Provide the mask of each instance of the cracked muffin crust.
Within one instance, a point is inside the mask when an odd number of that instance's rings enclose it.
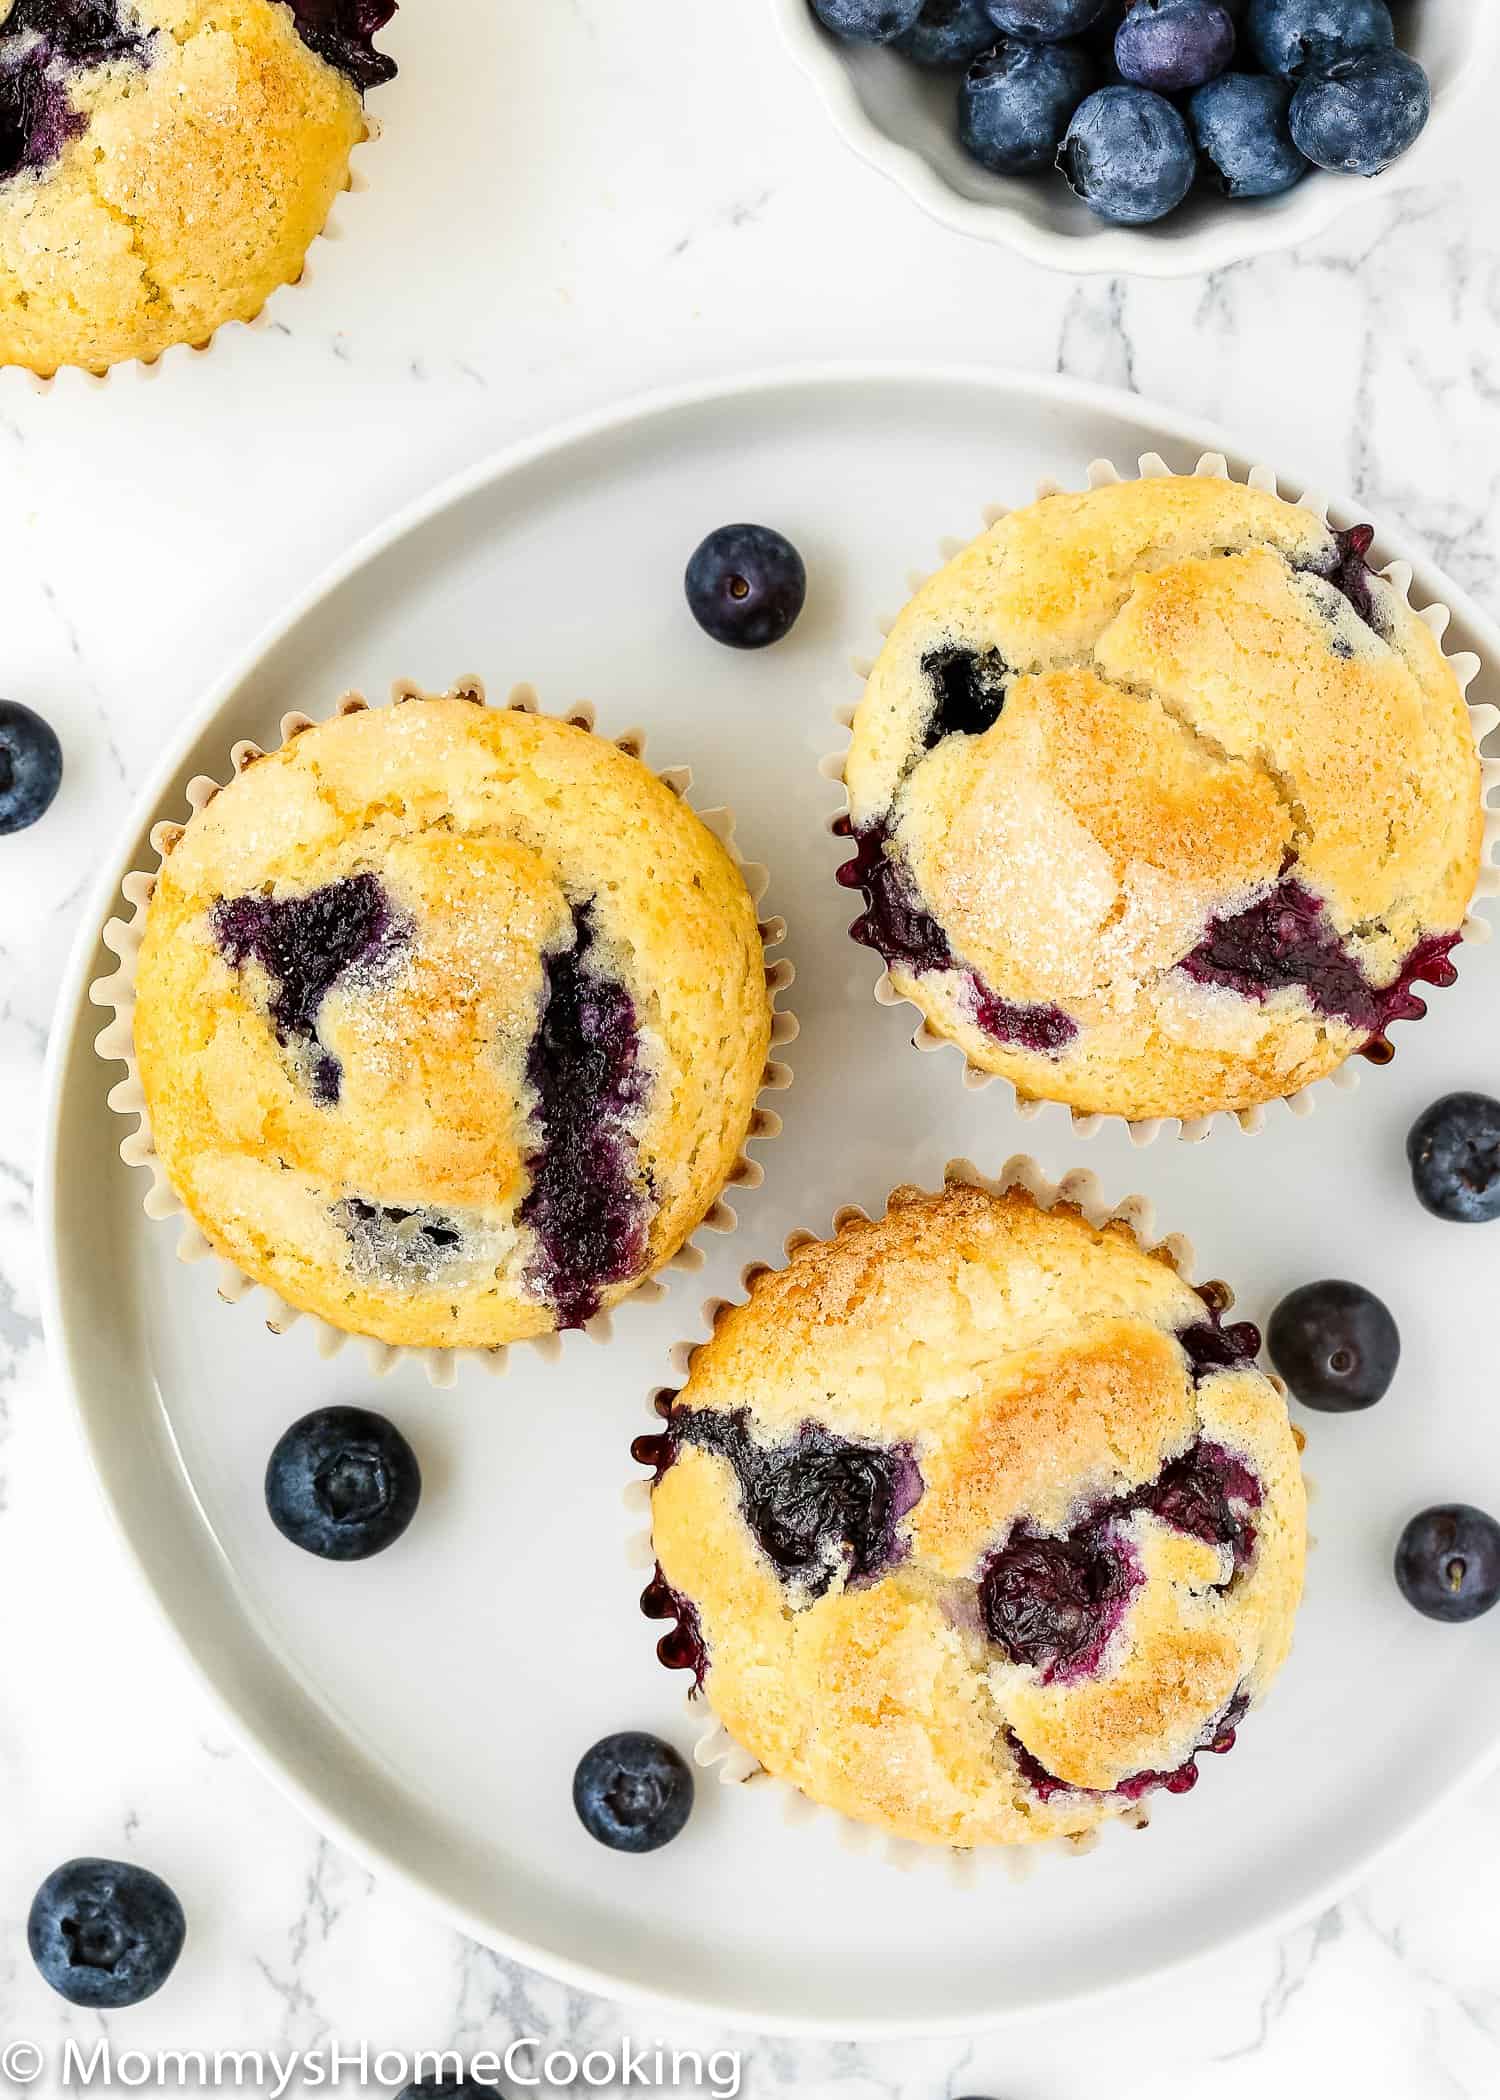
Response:
[[[1205,476],[1155,478],[1051,495],[999,521],[921,588],[892,629],[857,710],[845,772],[854,855],[839,877],[867,898],[852,933],[884,955],[894,986],[978,1068],[1007,1076],[1022,1095],[1139,1120],[1245,1110],[1323,1078],[1357,1050],[1383,1062],[1390,1023],[1425,1012],[1412,983],[1444,984],[1481,864],[1483,825],[1479,765],[1462,692],[1430,629],[1366,562],[1370,529],[1333,532],[1312,512],[1259,489]]]
[[[449,694],[340,714],[254,761],[171,838],[146,914],[132,1030],[152,1139],[168,1181],[216,1251],[295,1307],[391,1345],[491,1348],[584,1323],[670,1259],[719,1198],[750,1128],[772,1026],[756,910],[730,852],[641,760],[577,725]]]
[[[395,11],[392,0],[199,0],[0,0],[0,361],[49,375],[66,364],[101,371],[127,358],[153,359],[174,343],[202,344],[227,320],[253,318],[276,287],[297,277],[338,193],[348,186],[350,153],[367,135],[362,93],[396,71],[370,40]]]
[[[1224,1751],[1286,1657],[1302,1583],[1306,1498],[1285,1402],[1255,1364],[1257,1330],[1221,1320],[1230,1298],[1220,1285],[1196,1291],[1116,1220],[1096,1228],[1075,1209],[956,1183],[937,1195],[901,1189],[880,1221],[858,1218],[754,1279],[748,1304],[724,1312],[680,1391],[659,1397],[663,1430],[636,1443],[635,1457],[655,1470],[651,1521],[658,1572],[642,1601],[647,1616],[677,1620],[658,1648],[668,1666],[688,1669],[724,1727],[768,1769],[825,1806],[902,1838],[968,1848],[1079,1834],[1123,1813],[1152,1789],[1188,1790],[1202,1751]]]

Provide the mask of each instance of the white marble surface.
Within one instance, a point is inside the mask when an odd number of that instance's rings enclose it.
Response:
[[[500,2046],[520,2031],[568,2043],[725,2040],[575,1996],[476,1949],[382,1890],[310,1831],[236,1748],[130,1584],[47,1380],[30,1227],[34,1146],[50,1001],[98,844],[202,686],[356,531],[495,444],[638,387],[777,361],[876,354],[1003,363],[1112,381],[1221,421],[1250,451],[1307,465],[1424,540],[1457,578],[1492,604],[1500,593],[1500,238],[1481,141],[1443,183],[1357,207],[1311,251],[1176,285],[1066,281],[942,233],[840,148],[756,0],[409,0],[389,39],[404,70],[376,104],[387,130],[305,286],[277,302],[275,325],[101,388],[66,380],[48,394],[0,374],[0,687],[46,711],[65,739],[68,783],[46,824],[0,846],[0,1712],[0,2033],[44,2046],[105,2031],[48,1994],[26,1957],[22,1919],[36,1880],[71,1852],[116,1851],[151,1861],[184,1895],[194,1936],[170,1990],[110,2028],[129,2047]],[[1359,2093],[1363,2100],[1480,2100],[1500,2092],[1500,1778],[1443,1816],[1315,1925],[1118,2004],[969,2041],[871,2048],[743,2041],[748,2093],[1074,2100]],[[1369,1726],[1401,1688],[1371,1686]]]

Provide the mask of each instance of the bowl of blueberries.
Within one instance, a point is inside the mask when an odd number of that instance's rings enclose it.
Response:
[[[1183,276],[1300,243],[1326,226],[1369,185],[1412,181],[1431,165],[1436,144],[1500,55],[1500,6],[1488,0],[773,0],[792,51],[819,86],[845,140],[948,226],[1017,249],[1033,261],[1074,271]]]

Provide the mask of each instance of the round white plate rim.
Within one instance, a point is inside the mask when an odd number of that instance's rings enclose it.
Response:
[[[1479,17],[1477,60],[1461,82],[1448,91],[1436,121],[1402,159],[1376,177],[1363,180],[1319,173],[1302,183],[1289,201],[1270,210],[1248,206],[1224,214],[1185,238],[1155,239],[1150,232],[1098,224],[1086,237],[1068,238],[1034,224],[1023,209],[1001,198],[981,202],[954,189],[918,149],[890,136],[865,113],[844,61],[810,16],[806,0],[772,0],[781,40],[796,65],[813,84],[843,143],[859,158],[905,192],[932,220],[985,244],[1008,246],[1038,266],[1077,275],[1132,275],[1167,280],[1201,274],[1290,249],[1327,231],[1348,209],[1378,193],[1389,197],[1428,178],[1438,155],[1500,56],[1500,15]]]
[[[398,1863],[375,1838],[351,1824],[292,1769],[290,1755],[257,1728],[191,1641],[173,1604],[152,1575],[102,1461],[82,1383],[74,1376],[61,1277],[57,1180],[67,1072],[79,1032],[105,1017],[88,1002],[88,986],[100,970],[99,930],[114,908],[130,853],[195,743],[264,659],[353,575],[448,509],[540,461],[653,421],[732,401],[819,389],[910,386],[988,391],[999,400],[1029,397],[1132,424],[1143,424],[1192,450],[1245,459],[1256,456],[1210,425],[1121,390],[1073,379],[978,364],[927,365],[907,359],[781,365],[648,391],[582,415],[499,449],[399,508],[357,540],[251,642],[193,711],[132,804],[92,888],[65,965],[50,1032],[43,1093],[43,1132],[37,1189],[43,1325],[50,1363],[104,1507],[134,1578],[193,1675],[253,1762],[308,1818],[370,1871],[472,1939],[580,1990],[702,2018],[705,2014],[738,2029],[807,2038],[893,2040],[978,2032],[1109,2000],[1297,1926],[1320,1913],[1500,1762],[1500,1738],[1434,1794],[1420,1813],[1284,1907],[1227,1930],[1214,1944],[1109,1980],[1058,1991],[1039,2003],[934,2020],[886,2015],[834,2021],[821,2015],[757,2011],[667,1989],[650,1991],[505,1931]],[[1489,659],[1500,664],[1500,628],[1445,576],[1442,599],[1481,638]],[[1376,519],[1379,543],[1395,557],[1428,568],[1425,556]],[[1282,486],[1299,494],[1321,485],[1291,477],[1279,464]],[[1361,508],[1333,495],[1335,509]]]

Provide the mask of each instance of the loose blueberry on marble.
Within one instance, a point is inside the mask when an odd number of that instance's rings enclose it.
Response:
[[[1423,1206],[1435,1216],[1451,1222],[1484,1223],[1500,1217],[1500,1101],[1480,1093],[1464,1091],[1443,1096],[1419,1117],[1408,1135],[1406,1150],[1415,1192]]]
[[[396,0],[289,0],[299,35],[307,46],[345,75],[360,92],[389,81],[397,71],[395,61],[374,49],[372,38],[396,13]]]
[[[995,27],[981,0],[927,0],[913,26],[894,39],[894,49],[925,68],[965,67],[995,41]]]
[[[975,59],[964,77],[959,98],[959,140],[978,163],[999,173],[1016,175],[1036,173],[1052,166],[1071,115],[1095,82],[1095,69],[1085,52],[1075,45],[1034,43],[1008,36]],[[942,653],[971,666],[979,661],[971,650]]]
[[[984,0],[995,27],[1005,34],[1033,41],[1055,42],[1075,37],[1089,29],[1102,15],[1110,0]]]
[[[1290,83],[1267,76],[1228,72],[1194,91],[1186,103],[1188,122],[1211,182],[1228,197],[1236,199],[1276,195],[1288,190],[1307,175],[1311,166],[1293,142],[1288,121],[1292,92]]]
[[[1294,79],[1319,75],[1345,60],[1395,45],[1394,27],[1387,0],[1251,0],[1245,23],[1245,39],[1258,64],[1268,73]]]
[[[1268,1323],[1267,1344],[1272,1362],[1296,1398],[1311,1409],[1332,1413],[1359,1412],[1376,1404],[1390,1388],[1400,1357],[1398,1326],[1386,1306],[1372,1292],[1353,1282],[1332,1279],[1303,1285],[1280,1300]]]
[[[811,0],[813,11],[819,20],[831,33],[845,40],[870,43],[890,42],[913,26],[922,10],[923,0]]]
[[[1413,1518],[1403,1530],[1395,1552],[1395,1579],[1408,1602],[1429,1618],[1446,1623],[1466,1623],[1488,1612],[1500,1601],[1500,1525],[1486,1513],[1466,1503],[1432,1507]]]
[[[623,1732],[603,1738],[586,1753],[576,1769],[572,1788],[575,1809],[588,1834],[610,1849],[637,1855],[654,1851],[678,1836],[688,1820],[694,1797],[694,1782],[688,1766],[672,1746],[645,1732]]]
[[[343,1562],[364,1559],[389,1547],[405,1532],[415,1514],[421,1494],[421,1472],[414,1452],[402,1433],[384,1416],[352,1406],[335,1406],[308,1413],[284,1433],[273,1450],[265,1476],[265,1502],[274,1525],[290,1542],[319,1557]]]
[[[62,749],[55,732],[39,715],[21,703],[0,699],[0,837],[29,828],[48,811],[60,787],[63,769]]]
[[[98,1858],[78,1858],[55,1869],[36,1891],[27,1922],[29,1952],[46,1982],[72,2004],[99,2011],[122,2009],[152,1996],[168,1978],[183,1948],[187,1923],[177,1896],[157,1875],[135,1864]]]
[[[806,594],[806,569],[798,550],[780,533],[760,525],[741,523],[718,528],[701,542],[688,563],[684,582],[688,605],[699,626],[716,641],[739,649],[758,649],[780,641],[790,631],[802,611]]]
[[[537,1236],[538,1255],[530,1280],[552,1302],[562,1328],[582,1327],[599,1309],[603,1289],[632,1275],[645,1258],[649,1223],[632,1120],[647,1098],[636,1009],[627,988],[609,975],[596,954],[597,938],[591,901],[573,908],[573,944],[545,956],[542,1006],[527,1057],[527,1080],[535,1096],[538,1143],[526,1158],[532,1181],[518,1212],[520,1222]]]
[[[1368,178],[1383,171],[1410,148],[1427,124],[1431,108],[1431,88],[1423,67],[1401,50],[1374,52],[1337,64],[1322,75],[1304,80],[1293,95],[1289,123],[1297,148],[1318,167]]]
[[[1200,86],[1222,73],[1232,60],[1235,47],[1234,23],[1219,0],[1136,0],[1117,31],[1114,49],[1116,66],[1123,81],[1168,95]]]
[[[1196,163],[1192,143],[1182,117],[1171,102],[1149,90],[1127,85],[1110,85],[1091,94],[1073,114],[1056,161],[1075,194],[1098,216],[1123,225],[1151,223],[1177,208],[1191,187]]]

